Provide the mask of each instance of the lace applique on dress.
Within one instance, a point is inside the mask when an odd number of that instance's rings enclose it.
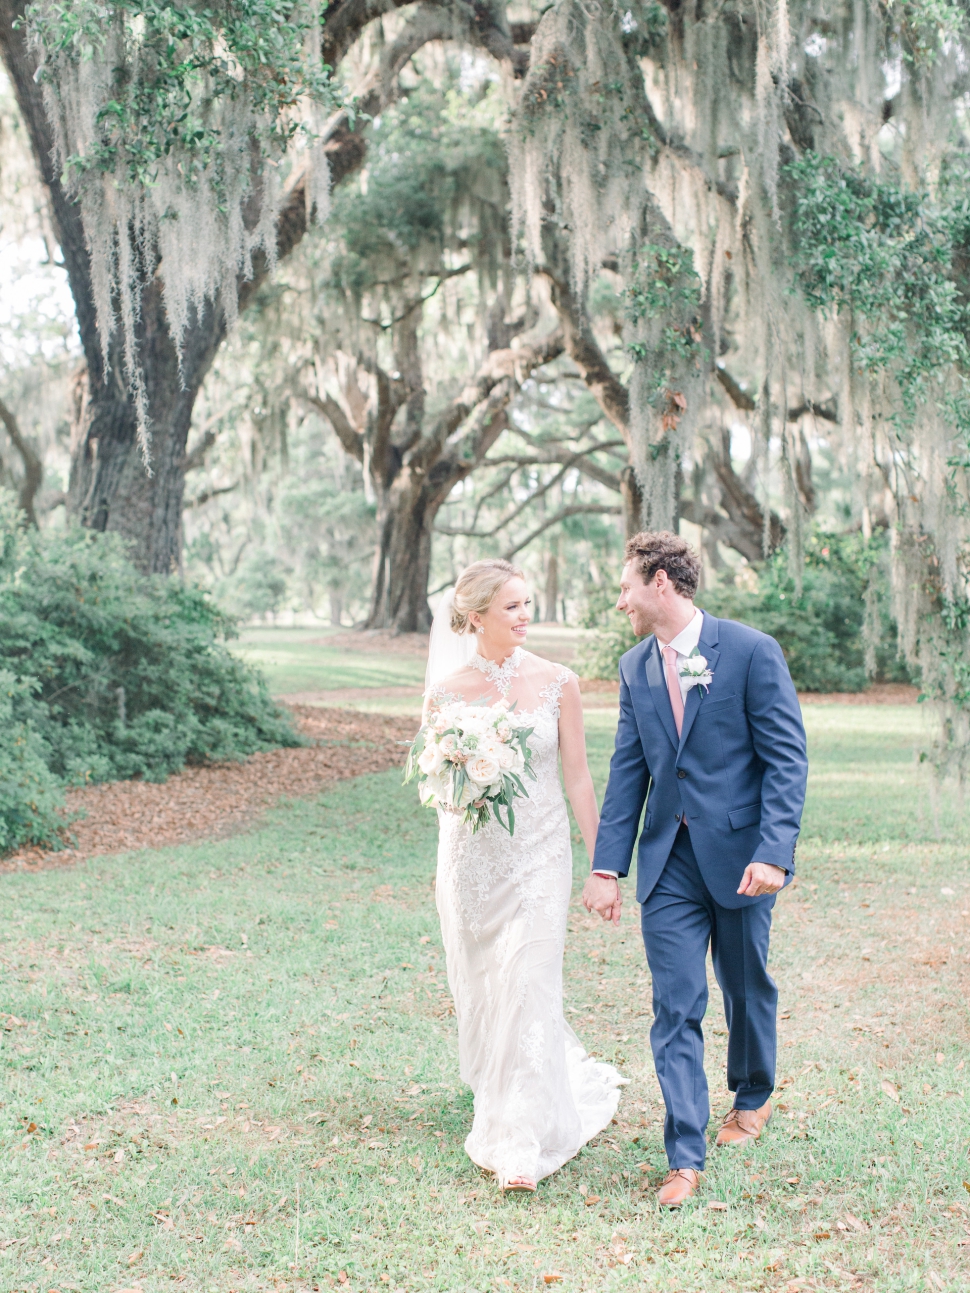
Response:
[[[512,681],[517,674],[518,668],[524,653],[522,647],[516,647],[505,661],[500,666],[477,653],[471,657],[470,663],[484,673],[489,682],[493,684],[502,696],[506,697],[511,687]]]
[[[564,687],[571,675],[570,670],[564,669],[545,687],[540,690],[539,694],[552,713],[558,718],[562,693]]]

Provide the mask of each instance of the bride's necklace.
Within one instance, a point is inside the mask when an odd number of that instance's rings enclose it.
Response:
[[[471,663],[480,670],[495,687],[504,698],[510,689],[513,678],[517,676],[518,666],[522,658],[523,652],[522,647],[515,647],[511,654],[501,665],[497,665],[477,652],[471,657]]]

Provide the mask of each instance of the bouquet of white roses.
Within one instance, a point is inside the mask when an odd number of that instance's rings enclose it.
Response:
[[[517,721],[513,709],[503,700],[491,706],[454,700],[445,703],[430,714],[411,746],[405,770],[405,783],[418,776],[421,803],[458,814],[477,831],[489,821],[493,811],[498,822],[513,835],[515,821],[513,799],[528,796],[522,777],[536,778],[531,766],[532,754],[527,743],[533,728]],[[502,820],[501,808],[505,808],[506,820]]]

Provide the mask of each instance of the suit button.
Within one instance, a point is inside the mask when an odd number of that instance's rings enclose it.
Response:
[[[682,768],[677,770],[677,775],[678,779],[682,779],[686,778],[687,774],[685,769]]]

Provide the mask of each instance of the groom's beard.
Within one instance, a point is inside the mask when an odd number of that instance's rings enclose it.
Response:
[[[654,632],[654,628],[653,623],[648,621],[646,617],[641,614],[636,613],[627,616],[634,634],[638,637],[643,638]]]

